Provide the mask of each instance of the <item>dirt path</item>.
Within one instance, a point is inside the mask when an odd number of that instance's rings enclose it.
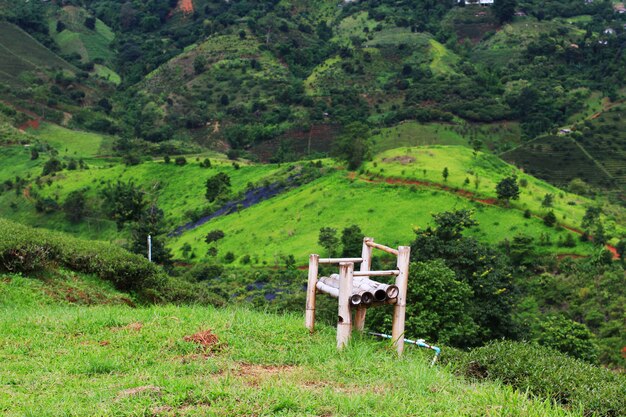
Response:
[[[498,206],[498,200],[493,198],[485,198],[477,195],[477,194],[467,190],[453,188],[443,184],[424,181],[393,178],[388,178],[372,180],[373,179],[358,178],[361,180],[370,183],[381,183],[407,185],[412,185],[427,188],[435,188],[454,193],[461,197],[487,205],[494,206]],[[606,244],[605,248],[612,253],[614,259],[620,259],[616,247]],[[579,235],[583,235],[582,231],[573,227],[562,224],[560,226]],[[355,179],[356,175],[353,173],[349,173],[349,179]],[[557,254],[557,257],[570,256],[567,254]],[[532,216],[541,220],[541,217],[537,215]],[[589,239],[593,240],[592,235]]]

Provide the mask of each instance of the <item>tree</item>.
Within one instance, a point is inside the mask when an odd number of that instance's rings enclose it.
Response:
[[[515,200],[519,199],[520,192],[519,187],[517,183],[517,178],[514,176],[509,176],[501,180],[496,186],[497,199],[505,201],[507,208],[511,199]]]
[[[212,202],[219,198],[225,197],[229,194],[231,185],[230,178],[227,174],[223,173],[219,173],[207,180],[206,185],[206,191],[205,196],[209,202]]]
[[[46,162],[43,167],[42,174],[44,176],[54,174],[54,173],[62,170],[62,166],[61,162],[57,159],[56,158],[52,158],[47,161]]]
[[[367,138],[369,134],[369,129],[365,124],[358,122],[353,122],[346,126],[342,135],[337,140],[334,146],[333,153],[336,157],[347,162],[349,170],[356,170],[362,163],[370,158],[370,147]]]
[[[104,200],[104,209],[112,220],[116,221],[118,228],[122,228],[126,222],[137,221],[142,214],[145,206],[144,196],[142,190],[131,181],[126,182],[122,182],[118,180],[116,184],[108,184],[100,193]]]
[[[444,167],[443,172],[442,170],[442,175],[444,182],[447,182],[447,180],[449,176],[449,171],[447,167]]]
[[[193,65],[194,71],[196,74],[200,74],[204,72],[206,67],[207,62],[205,57],[203,56],[205,55],[199,55],[194,58]]]
[[[557,220],[557,219],[553,211],[549,211],[544,217],[543,219],[546,226],[551,227],[555,225]]]
[[[581,223],[581,227],[587,229],[593,226],[600,218],[601,210],[599,207],[588,207],[586,210]]]
[[[342,256],[347,257],[360,257],[362,249],[363,237],[363,233],[358,225],[353,225],[343,229],[341,237],[342,249]]]
[[[593,236],[593,240],[594,244],[601,246],[606,244],[606,243],[608,239],[604,228],[601,222],[598,222]]]
[[[337,231],[335,228],[327,227],[322,227],[319,233],[318,242],[322,247],[326,249],[328,256],[332,256],[337,253],[337,248],[339,243],[339,239],[337,237]]]
[[[85,27],[91,30],[95,30],[96,22],[96,21],[95,17],[90,17],[87,17],[84,23]]]
[[[516,0],[495,0],[494,2],[493,9],[494,15],[499,19],[500,23],[508,22],[512,20],[515,13],[516,4]]]
[[[547,195],[546,193],[542,202],[542,206],[545,207],[551,207],[553,206],[554,196],[553,194],[547,193]]]
[[[66,198],[62,206],[62,208],[66,215],[69,221],[76,223],[82,220],[86,212],[86,200],[85,195],[83,191],[71,191]]]
[[[147,257],[148,249],[148,236],[151,236],[151,255],[152,261],[163,264],[167,264],[171,263],[171,252],[165,245],[165,241],[164,236],[166,232],[164,217],[163,211],[155,204],[151,204],[147,209],[142,212],[136,222],[132,225],[131,230],[132,239],[131,250],[136,253],[141,254]]]
[[[448,267],[443,260],[434,260],[411,263],[409,270],[405,330],[408,335],[419,335],[429,340],[448,345],[460,346],[465,345],[468,338],[474,338],[479,332],[479,327],[472,318],[471,305],[473,294],[471,287],[465,282],[458,280],[454,271]],[[372,309],[369,319],[377,329],[391,327],[391,316],[382,309]]]
[[[211,231],[207,234],[205,238],[205,243],[210,244],[225,237],[224,231],[217,229]]]
[[[472,217],[472,212],[466,209],[458,211],[440,213],[434,216],[437,226],[416,231],[415,239],[411,245],[411,260],[415,262],[424,262],[440,259],[455,273],[455,279],[468,285],[473,293],[469,300],[470,309],[467,313],[478,326],[477,332],[470,331],[461,337],[455,339],[458,346],[466,347],[478,345],[492,339],[504,337],[516,337],[518,328],[514,324],[512,313],[517,291],[513,282],[512,271],[508,258],[493,248],[474,239],[463,236],[463,230],[476,224]],[[414,301],[410,300],[407,305]]]
[[[470,141],[470,142],[473,152],[473,157],[476,158],[478,153],[482,147],[483,145],[483,141],[477,138],[475,138]]]
[[[63,21],[57,20],[56,25],[56,32],[59,33],[63,31],[66,27],[66,26]]]

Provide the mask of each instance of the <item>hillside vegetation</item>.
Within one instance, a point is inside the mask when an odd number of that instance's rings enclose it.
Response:
[[[579,415],[577,405],[569,412],[494,382],[468,383],[451,375],[446,368],[427,366],[431,358],[425,353],[410,348],[402,359],[397,359],[387,343],[359,337],[342,353],[336,353],[333,328],[323,327],[310,337],[299,316],[278,316],[245,310],[184,307],[160,307],[138,308],[107,306],[80,307],[51,301],[48,296],[42,296],[37,282],[17,276],[3,275],[0,284],[1,345],[0,355],[4,358],[8,381],[0,406],[7,417],[33,413],[44,416],[68,413],[79,416],[100,416],[116,414],[187,415],[207,414],[216,415],[353,415],[357,414],[386,415],[425,413],[436,415]]]

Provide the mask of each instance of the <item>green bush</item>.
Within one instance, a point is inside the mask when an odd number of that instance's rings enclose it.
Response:
[[[120,290],[136,292],[145,298],[154,299],[154,295],[161,293],[166,283],[166,276],[157,265],[151,263],[146,259],[109,243],[80,240],[59,233],[46,230],[34,229],[5,220],[0,218],[0,270],[15,272],[30,272],[43,269],[51,265],[60,265],[79,272],[95,274],[102,279],[112,282]]]
[[[190,303],[222,305],[224,301],[208,289],[206,285],[193,282],[188,282],[181,278],[167,276],[160,266],[150,262],[146,258],[132,253],[120,247],[104,242],[81,240],[57,232],[30,228],[0,218],[0,272],[30,273],[57,266],[61,266],[77,272],[93,274],[102,279],[113,283],[117,289],[134,293],[142,301],[151,302]]]
[[[626,376],[590,364],[567,356],[548,348],[534,344],[505,341],[496,341],[466,353],[458,350],[448,350],[443,360],[449,363],[465,376],[474,379],[486,379],[497,380],[540,397],[549,398],[572,409],[583,409],[586,416],[603,416],[612,417],[623,416],[626,409]]]

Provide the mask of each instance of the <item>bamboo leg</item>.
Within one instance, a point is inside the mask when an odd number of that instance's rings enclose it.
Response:
[[[396,279],[396,286],[398,287],[399,291],[394,309],[392,329],[392,338],[396,347],[398,355],[402,355],[404,348],[405,315],[407,290],[408,284],[408,274],[410,258],[410,247],[406,246],[400,246],[398,249],[397,268],[400,272]]]
[[[314,330],[315,315],[316,295],[316,288],[319,263],[319,255],[311,253],[309,261],[309,268],[306,303],[305,323],[311,334]]]
[[[338,305],[337,343],[337,348],[341,349],[346,346],[350,338],[351,330],[351,321],[350,300],[353,284],[353,275],[354,263],[340,263],[340,283]]]
[[[368,246],[366,242],[372,242],[375,240],[370,237],[364,237],[363,242],[361,259],[362,258],[363,260],[360,265],[360,271],[367,271],[371,270],[372,247]],[[358,306],[355,313],[354,325],[355,329],[362,332],[364,329],[366,313],[366,306]]]

